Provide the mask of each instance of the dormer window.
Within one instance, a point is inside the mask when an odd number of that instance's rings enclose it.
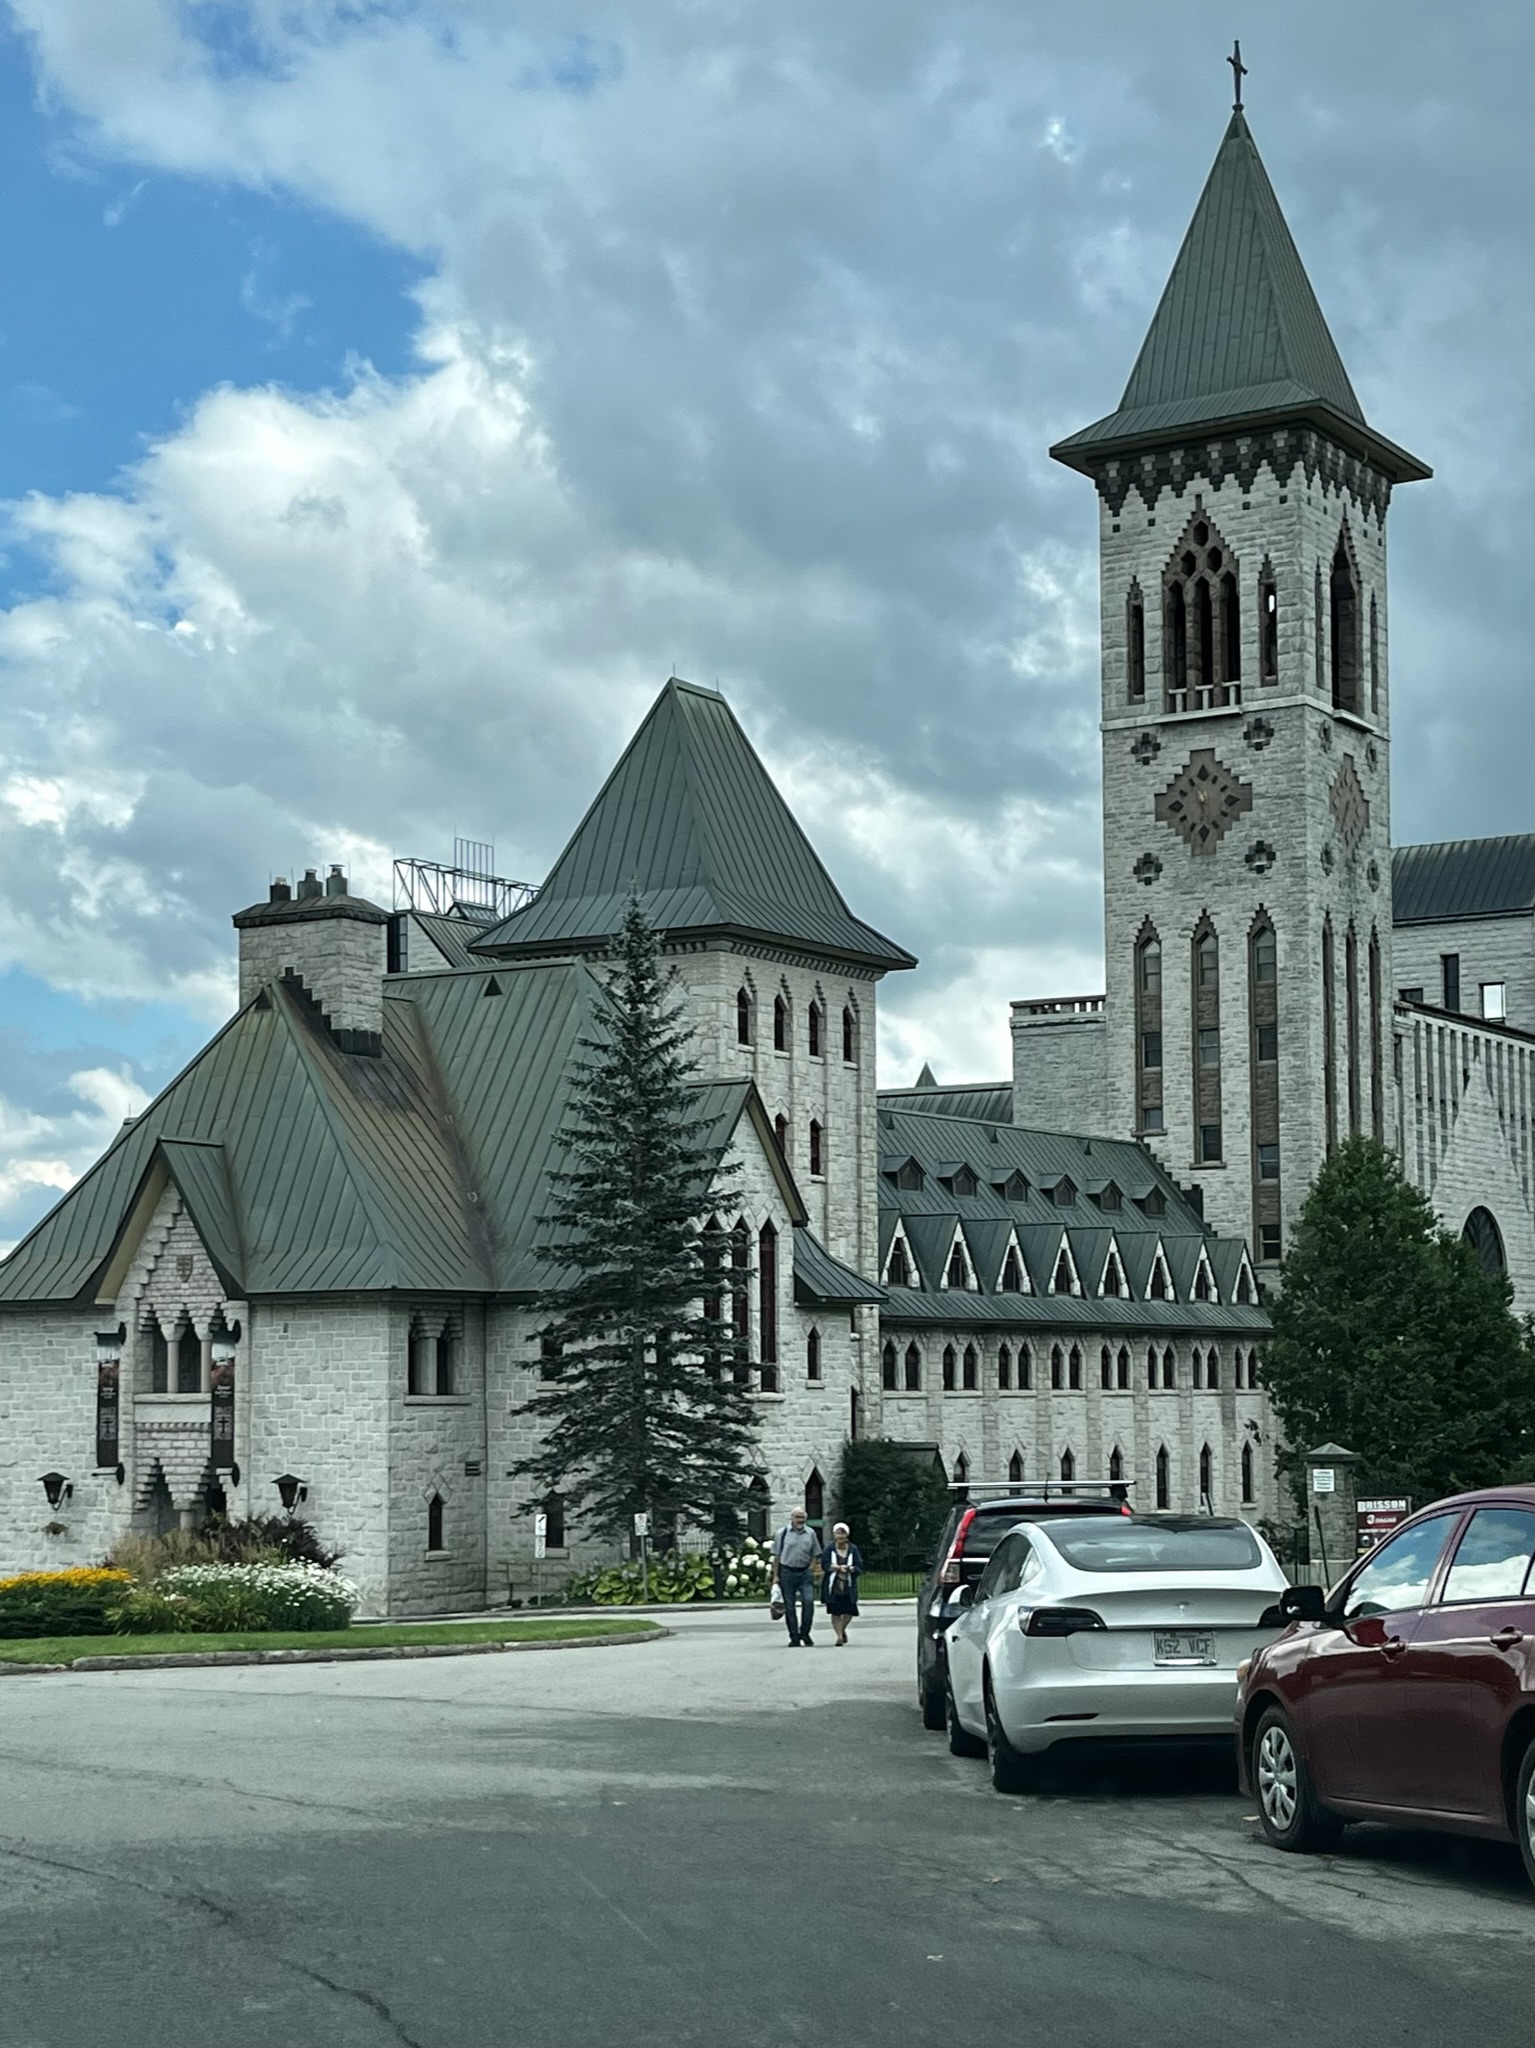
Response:
[[[1051,1293],[1064,1295],[1080,1293],[1080,1282],[1074,1267],[1069,1249],[1063,1242],[1057,1257],[1051,1283]]]
[[[1005,1200],[1011,1202],[1021,1202],[1027,1199],[1030,1192],[1030,1184],[1022,1171],[1014,1170],[1004,1180],[992,1182],[993,1189]]]
[[[1129,1293],[1123,1268],[1116,1250],[1111,1249],[1105,1262],[1101,1291],[1103,1296],[1113,1298],[1122,1297]]]
[[[947,1272],[947,1284],[950,1288],[964,1290],[968,1285],[968,1274],[967,1263],[962,1245],[957,1238],[951,1250]]]
[[[1241,1305],[1254,1305],[1255,1297],[1253,1281],[1249,1268],[1244,1260],[1240,1269],[1236,1285],[1235,1296],[1237,1303]]]
[[[1000,1282],[1000,1291],[1006,1293],[1022,1293],[1024,1289],[1024,1278],[1022,1264],[1017,1247],[1009,1247],[1002,1268]]]
[[[948,1191],[958,1196],[973,1197],[979,1192],[979,1179],[968,1165],[962,1163],[940,1174],[940,1184]]]
[[[925,1186],[925,1174],[919,1163],[913,1158],[909,1158],[895,1170],[894,1180],[896,1187],[903,1191],[919,1191]]]
[[[1098,1207],[1105,1211],[1119,1211],[1122,1207],[1122,1197],[1121,1192],[1116,1184],[1109,1181],[1096,1197]]]
[[[1166,1198],[1160,1189],[1154,1188],[1138,1199],[1138,1205],[1146,1216],[1158,1218],[1164,1216],[1166,1211]]]
[[[903,1239],[898,1234],[892,1243],[887,1259],[885,1281],[890,1287],[906,1287],[913,1284],[911,1263],[907,1247]]]
[[[1154,1258],[1148,1291],[1148,1298],[1161,1301],[1172,1299],[1173,1295],[1170,1274],[1166,1265],[1165,1258],[1159,1245]]]
[[[1051,1191],[1051,1198],[1057,1206],[1071,1206],[1077,1199],[1077,1189],[1068,1176],[1062,1176]]]

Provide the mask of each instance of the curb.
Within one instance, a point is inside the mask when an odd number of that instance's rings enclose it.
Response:
[[[402,1645],[370,1648],[295,1649],[82,1657],[69,1663],[0,1662],[0,1676],[79,1672],[106,1673],[121,1671],[283,1664],[366,1662],[639,1645],[666,1639],[673,1631],[658,1627],[650,1633],[581,1636],[559,1639]]]

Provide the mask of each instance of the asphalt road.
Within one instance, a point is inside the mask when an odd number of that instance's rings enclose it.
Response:
[[[661,2048],[891,2048],[949,2042],[1186,2048],[1347,2043],[1349,2048],[1522,2048],[1531,2039],[1534,1908],[1512,1851],[1362,1829],[1328,1860],[1284,1858],[1262,1846],[1220,1764],[1062,1777],[1045,1795],[1009,1801],[920,1727],[913,1704],[910,1607],[866,1613],[847,1651],[789,1652],[756,1616],[698,1615],[662,1645],[429,1662],[0,1679],[0,2045],[11,2048]]]

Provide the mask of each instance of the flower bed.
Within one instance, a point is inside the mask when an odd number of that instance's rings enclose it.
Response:
[[[113,1631],[115,1608],[134,1583],[127,1572],[111,1568],[91,1567],[49,1572],[23,1573],[0,1580],[0,1638],[106,1634]]]
[[[334,1570],[305,1562],[189,1565],[164,1570],[152,1584],[134,1586],[123,1594],[115,1609],[114,1626],[120,1633],[158,1633],[332,1630],[349,1626],[360,1596],[357,1587]]]
[[[766,1600],[771,1577],[771,1564],[767,1546],[748,1536],[740,1546],[718,1545],[707,1554],[662,1552],[650,1557],[646,1571],[636,1559],[613,1565],[593,1567],[566,1582],[565,1600],[607,1606],[644,1604],[676,1604],[725,1600]]]

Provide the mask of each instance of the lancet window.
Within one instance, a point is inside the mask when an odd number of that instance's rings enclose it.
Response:
[[[1241,631],[1238,563],[1205,515],[1197,513],[1164,573],[1164,647],[1165,709],[1175,712],[1203,710],[1241,703]]]

